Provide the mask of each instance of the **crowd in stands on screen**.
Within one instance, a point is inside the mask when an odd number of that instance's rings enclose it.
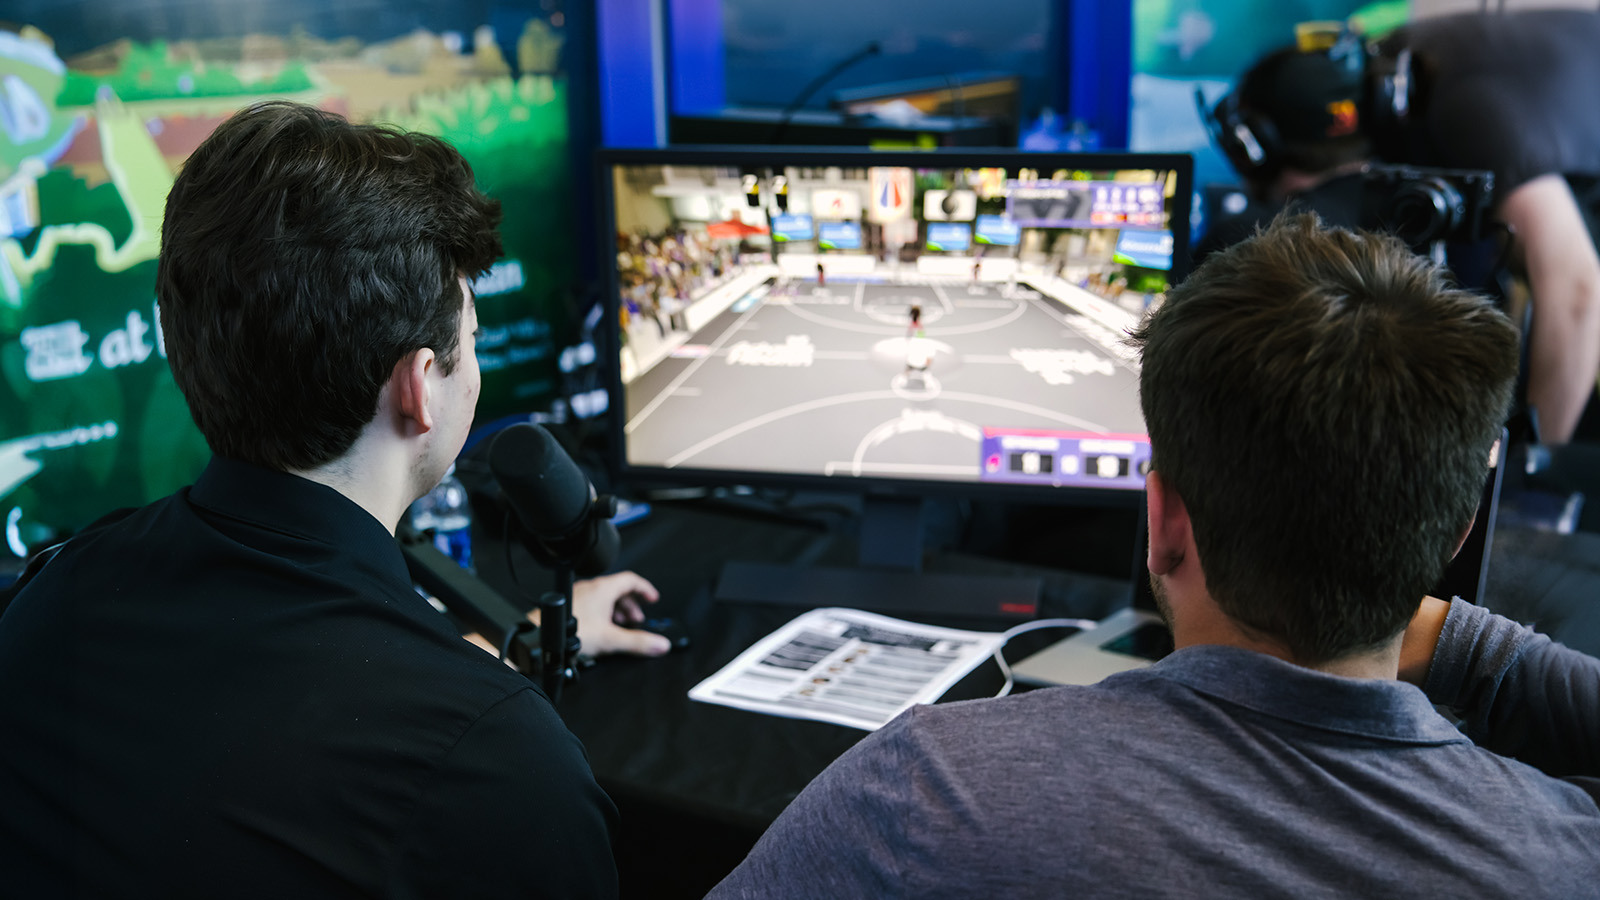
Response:
[[[682,230],[655,234],[617,235],[617,264],[623,301],[620,310],[625,336],[634,317],[642,317],[652,321],[663,337],[669,331],[688,331],[686,311],[694,300],[730,272],[735,254],[727,242],[716,242],[704,233]]]

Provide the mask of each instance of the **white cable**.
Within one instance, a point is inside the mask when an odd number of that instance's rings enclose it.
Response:
[[[1012,627],[1002,634],[1000,643],[992,655],[1004,676],[1004,685],[995,697],[1003,697],[1009,694],[1014,684],[1012,669],[1004,658],[1003,651],[1011,639],[1026,632],[1046,628],[1076,628],[1079,632],[1091,630],[1097,627],[1098,621],[1087,619],[1056,618],[1036,620]]]

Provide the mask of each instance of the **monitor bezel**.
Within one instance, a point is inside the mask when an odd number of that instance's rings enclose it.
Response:
[[[615,167],[633,165],[747,167],[976,167],[1097,170],[1138,169],[1171,170],[1177,174],[1170,223],[1175,245],[1169,285],[1177,285],[1188,272],[1193,183],[1193,157],[1182,153],[1112,152],[1039,152],[1008,149],[943,148],[928,150],[874,150],[857,147],[834,148],[709,145],[665,148],[604,148],[595,153],[601,248],[611,250],[616,241]],[[645,483],[715,487],[743,486],[768,487],[893,498],[952,497],[1038,504],[1133,507],[1143,502],[1143,490],[1123,488],[1061,487],[975,481],[956,481],[880,476],[846,477],[756,470],[706,469],[633,464],[627,460],[623,385],[621,377],[620,281],[612,253],[603,257],[601,284],[604,325],[599,331],[609,402],[606,461],[613,483],[633,485]]]

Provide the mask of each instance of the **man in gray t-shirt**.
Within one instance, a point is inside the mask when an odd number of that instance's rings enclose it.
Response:
[[[1390,239],[1323,230],[1311,217],[1293,217],[1210,259],[1133,336],[1142,353],[1141,397],[1154,453],[1148,491],[1151,577],[1178,649],[1158,665],[1086,687],[1052,688],[1010,698],[914,708],[846,753],[799,796],[712,897],[1370,897],[1375,896],[1600,897],[1600,664],[1466,603],[1419,602],[1468,529],[1516,373],[1516,332],[1482,299],[1447,288],[1441,273]],[[1461,729],[1437,714],[1429,699],[1461,710]]]

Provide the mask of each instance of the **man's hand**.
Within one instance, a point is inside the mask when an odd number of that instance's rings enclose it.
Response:
[[[661,656],[671,649],[670,641],[662,635],[623,626],[640,624],[646,618],[640,603],[655,603],[660,595],[650,582],[631,571],[576,582],[574,586],[573,611],[583,654],[596,657],[614,653],[625,653],[644,656]]]
[[[659,656],[671,651],[671,641],[662,635],[626,626],[639,624],[646,619],[641,603],[655,603],[660,595],[650,582],[630,570],[624,572],[576,582],[573,589],[573,612],[583,655],[593,657],[619,653],[643,656]],[[463,636],[466,640],[494,655],[499,651],[490,641],[475,632]],[[526,617],[535,624],[540,624],[539,609],[528,612]]]

